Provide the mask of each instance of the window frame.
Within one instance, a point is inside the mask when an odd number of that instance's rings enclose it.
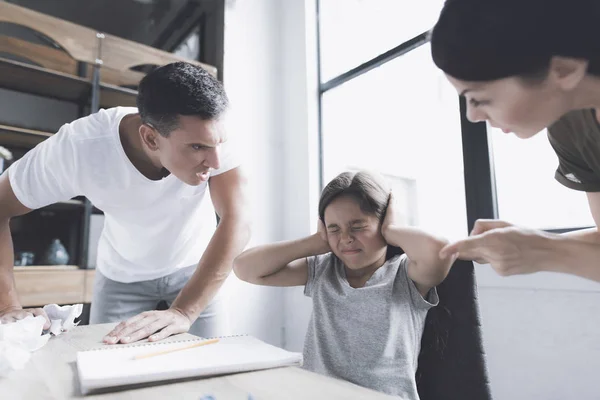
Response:
[[[472,230],[477,219],[499,219],[497,192],[495,178],[492,144],[485,122],[473,123],[468,120],[466,115],[467,109],[465,97],[460,97],[458,113],[460,114],[463,157],[465,192],[468,232]],[[429,31],[424,32],[373,58],[325,82],[322,82],[321,65],[321,50],[320,37],[321,33],[320,6],[321,0],[316,0],[316,13],[317,19],[316,30],[317,44],[318,116],[318,134],[319,192],[324,188],[324,167],[325,155],[323,149],[323,97],[325,93],[380,66],[412,51],[429,42]],[[555,233],[562,233],[590,228],[588,227],[568,227],[559,229],[550,229],[545,231]]]

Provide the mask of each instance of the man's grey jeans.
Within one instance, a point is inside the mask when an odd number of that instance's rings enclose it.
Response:
[[[90,316],[90,323],[94,324],[123,321],[144,311],[155,310],[159,302],[164,301],[170,306],[183,287],[195,271],[196,266],[181,269],[167,276],[152,280],[129,283],[117,282],[109,279],[96,270]],[[204,337],[214,337],[228,334],[228,321],[224,302],[217,296],[201,314],[191,327],[189,333]]]

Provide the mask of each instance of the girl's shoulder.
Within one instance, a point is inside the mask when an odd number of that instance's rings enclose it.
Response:
[[[334,253],[329,252],[324,254],[312,256],[307,257],[307,261],[310,268],[314,268],[316,270],[329,267],[334,261],[335,257]]]
[[[305,295],[312,297],[315,287],[321,287],[334,276],[338,274],[336,264],[339,261],[335,255],[331,252],[325,254],[307,257],[308,275],[307,283],[305,286]]]

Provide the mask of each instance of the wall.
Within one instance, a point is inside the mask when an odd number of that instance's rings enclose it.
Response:
[[[224,83],[233,104],[229,119],[230,131],[235,133],[250,181],[250,191],[254,229],[251,245],[295,238],[309,234],[316,226],[316,204],[318,193],[316,44],[314,2],[301,0],[238,0],[229,2],[226,13]],[[265,340],[296,350],[301,349],[311,308],[310,301],[303,296],[301,288],[264,288],[246,284],[232,277],[225,290],[229,301],[233,333],[252,333]]]
[[[253,233],[250,246],[282,239],[282,225],[279,217],[283,206],[282,188],[283,178],[281,167],[283,157],[281,104],[283,99],[280,30],[280,0],[237,0],[227,2],[226,14],[224,68],[224,81],[232,106],[228,119],[229,136],[234,140],[249,180],[250,213],[253,218]],[[273,344],[282,344],[283,290],[278,288],[268,288],[251,285],[240,281],[232,275],[223,291],[228,299],[230,314],[231,332],[252,334]]]
[[[599,399],[600,385],[597,378],[597,372],[600,368],[600,343],[597,336],[600,331],[600,285],[583,279],[556,273],[540,273],[532,275],[502,278],[496,275],[489,265],[477,266],[481,313],[483,321],[483,334],[493,395],[495,400],[564,399]]]
[[[282,32],[282,52],[283,88],[285,92],[283,104],[283,117],[284,157],[282,167],[285,175],[284,184],[284,197],[285,211],[283,215],[283,239],[294,239],[305,236],[317,230],[317,206],[319,194],[318,125],[318,99],[316,17],[316,4],[314,0],[285,1],[280,20],[285,28]],[[311,301],[303,295],[303,287],[285,289],[284,328],[284,345],[290,350],[301,351],[312,307]]]

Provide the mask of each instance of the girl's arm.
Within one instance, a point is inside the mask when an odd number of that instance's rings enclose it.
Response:
[[[326,253],[331,251],[327,243],[322,237],[321,228],[320,232],[301,239],[276,243],[255,247],[247,250],[237,257],[234,262],[234,271],[237,277],[250,283],[269,286],[298,286],[307,284],[308,270],[307,257]]]
[[[435,236],[417,228],[404,226],[397,221],[393,204],[393,199],[390,195],[390,201],[387,209],[386,216],[382,224],[382,233],[386,241],[390,245],[400,247],[404,250],[408,257],[409,261],[407,268],[409,277],[415,284],[420,293],[424,296],[428,293],[430,289],[443,281],[446,277],[452,264],[454,263],[456,257],[452,255],[442,258],[439,255],[440,251],[449,241]]]

